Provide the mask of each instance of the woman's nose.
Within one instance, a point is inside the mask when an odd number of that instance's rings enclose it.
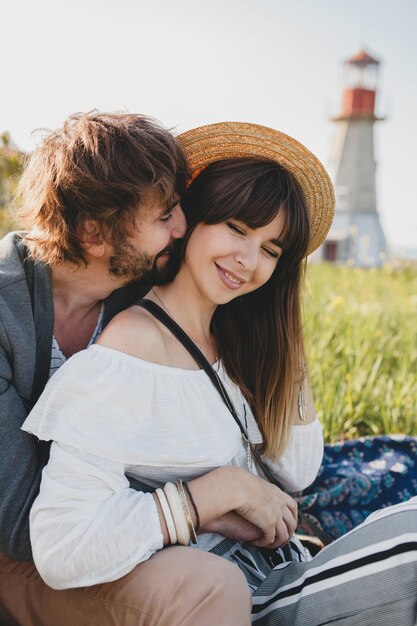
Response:
[[[253,271],[257,268],[259,251],[256,246],[246,245],[241,247],[237,252],[235,256],[236,262],[244,269],[249,271]]]

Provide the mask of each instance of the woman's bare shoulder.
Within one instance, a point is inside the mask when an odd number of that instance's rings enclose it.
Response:
[[[164,335],[156,319],[144,309],[138,306],[133,306],[118,314],[113,318],[105,328],[97,342],[97,344],[121,351],[138,358],[156,363],[164,364],[166,361],[166,348],[164,339]]]

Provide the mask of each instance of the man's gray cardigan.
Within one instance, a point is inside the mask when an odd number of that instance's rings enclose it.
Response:
[[[25,258],[25,247],[19,233],[10,233],[0,243],[0,549],[14,560],[31,560],[31,551],[29,537],[29,514],[31,506],[38,493],[42,469],[47,461],[49,453],[49,446],[20,429],[30,409],[41,393],[48,378],[53,334],[54,316],[50,272],[43,263],[35,263]],[[132,303],[138,295],[134,286],[116,291],[105,301],[104,325],[118,312]]]

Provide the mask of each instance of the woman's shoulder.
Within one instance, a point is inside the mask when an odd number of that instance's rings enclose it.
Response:
[[[178,341],[171,331],[167,328],[149,312],[140,306],[133,306],[114,317],[104,330],[97,344],[137,358],[149,364],[164,366],[186,371],[190,371],[199,369],[191,355]]]
[[[96,343],[102,346],[116,350],[143,360],[159,364],[166,364],[167,360],[167,354],[165,338],[163,333],[156,319],[144,309],[138,306],[133,306],[116,315],[105,328]]]

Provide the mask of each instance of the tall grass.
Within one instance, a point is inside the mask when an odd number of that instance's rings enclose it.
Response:
[[[309,371],[315,397],[316,410],[324,428],[326,441],[380,434],[397,433],[417,435],[417,267],[386,267],[379,269],[362,269],[311,263],[308,270],[304,303]]]

